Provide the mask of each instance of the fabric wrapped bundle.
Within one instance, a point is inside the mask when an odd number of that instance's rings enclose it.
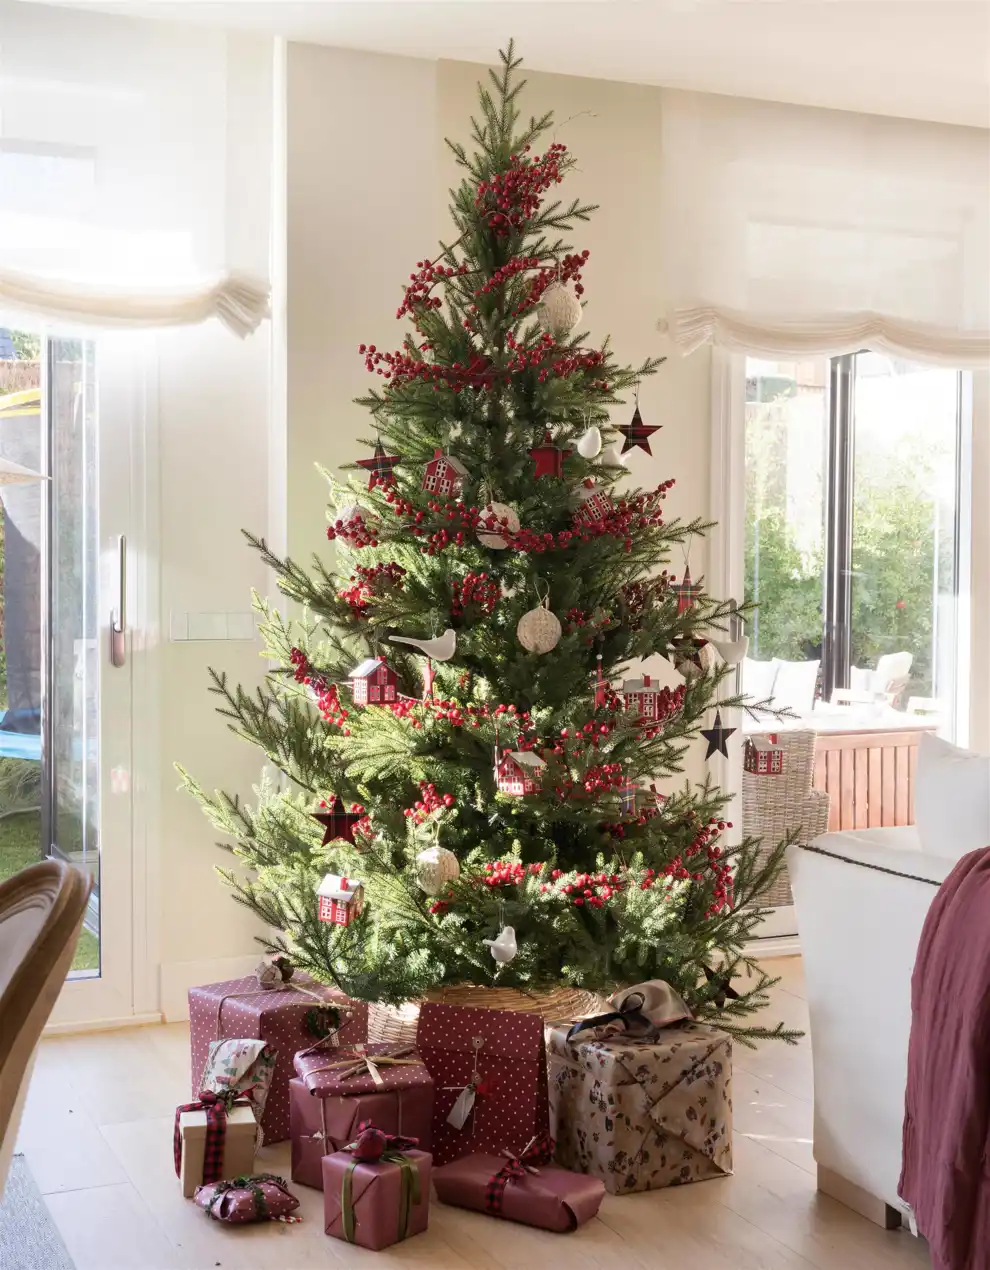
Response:
[[[377,1251],[425,1231],[428,1226],[432,1159],[430,1154],[416,1148],[414,1139],[384,1133],[367,1124],[361,1124],[358,1140],[341,1151],[325,1156],[322,1162],[326,1235]]]
[[[694,1022],[664,1029],[657,1041],[636,1041],[621,1035],[569,1039],[568,1028],[552,1028],[549,1039],[551,1121],[557,1144],[555,1159],[565,1167],[600,1177],[609,1193],[624,1194],[727,1175],[732,1172],[731,1038],[726,1034]]]
[[[214,1042],[232,1037],[262,1040],[276,1058],[263,1114],[259,1116],[265,1145],[289,1139],[289,1081],[293,1074],[293,1055],[322,1038],[345,1045],[363,1042],[367,1037],[367,1004],[354,1001],[297,973],[289,981],[262,986],[257,975],[189,989],[192,1096],[205,1087],[202,1080]],[[340,1028],[332,1023],[335,1014]]]
[[[268,1094],[276,1065],[276,1054],[263,1041],[251,1039],[232,1039],[210,1043],[201,1081],[201,1091],[216,1094],[228,1100],[235,1094],[250,1101],[257,1124],[257,1147],[262,1145],[261,1122],[265,1112]]]
[[[413,1136],[422,1147],[429,1150],[434,1106],[434,1081],[413,1047],[375,1043],[347,1050],[308,1050],[296,1055],[295,1066],[298,1076],[290,1082],[290,1128],[292,1143],[292,1181],[319,1189],[323,1184],[323,1157],[344,1147],[356,1137],[359,1125],[369,1120],[387,1133]]]
[[[177,1107],[174,1124],[173,1151],[175,1172],[181,1183],[183,1196],[190,1199],[199,1185],[214,1182],[236,1173],[249,1173],[253,1168],[258,1125],[248,1096],[236,1097],[231,1093],[225,1096],[211,1091],[203,1091],[199,1100]]]
[[[285,1181],[273,1174],[258,1174],[239,1177],[198,1187],[195,1194],[195,1202],[206,1210],[210,1217],[219,1221],[236,1224],[272,1220],[291,1222],[302,1220],[289,1215],[299,1206],[299,1200],[291,1194]]]
[[[554,1145],[551,1139],[544,1138],[514,1157],[479,1154],[465,1157],[434,1171],[433,1180],[439,1201],[555,1232],[567,1232],[592,1219],[597,1213],[606,1191],[601,1181],[551,1164]]]

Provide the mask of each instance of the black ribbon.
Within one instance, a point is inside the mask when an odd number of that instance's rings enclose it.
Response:
[[[598,1028],[613,1022],[621,1022],[628,1032],[633,1025],[638,1029],[648,1032],[656,1025],[641,1011],[646,999],[641,992],[631,992],[623,999],[621,1007],[610,1012],[574,1023],[569,1030],[566,1038],[568,1042],[572,1040],[581,1032]]]

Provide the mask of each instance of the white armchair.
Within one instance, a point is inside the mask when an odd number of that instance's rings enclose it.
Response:
[[[899,1225],[901,1207],[897,1192],[901,1163],[901,1137],[911,1016],[911,978],[921,930],[937,889],[961,856],[990,842],[990,759],[965,752],[927,733],[920,740],[916,783],[916,826],[825,833],[808,847],[791,847],[787,861],[797,914],[807,990],[814,1071],[814,1152],[821,1190],[883,1225]]]

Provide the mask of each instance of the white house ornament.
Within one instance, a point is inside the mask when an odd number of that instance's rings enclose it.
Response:
[[[562,627],[558,618],[549,608],[549,600],[545,599],[540,605],[524,614],[517,624],[516,632],[519,642],[527,651],[538,654],[543,654],[552,650],[559,643],[562,633]]]
[[[603,441],[600,429],[592,424],[582,435],[577,442],[577,450],[580,456],[589,460],[595,458],[601,453],[603,446]]]
[[[570,334],[581,320],[583,313],[582,305],[575,294],[565,285],[559,282],[553,282],[544,292],[538,311],[538,319],[543,329],[559,340]]]
[[[496,750],[495,775],[497,788],[500,792],[516,796],[524,796],[538,791],[540,786],[540,774],[546,765],[543,759],[532,751],[506,751],[499,754]]]
[[[436,896],[460,875],[459,863],[454,853],[447,849],[439,846],[434,846],[421,851],[416,857],[415,868],[418,885],[429,895]]]
[[[481,510],[481,526],[476,533],[482,546],[501,551],[509,546],[508,542],[499,531],[503,530],[513,535],[519,531],[521,522],[517,513],[511,506],[496,502],[490,502]]]
[[[504,926],[496,939],[492,940],[486,939],[482,941],[489,949],[494,959],[500,966],[512,961],[517,954],[518,950],[514,927]]]

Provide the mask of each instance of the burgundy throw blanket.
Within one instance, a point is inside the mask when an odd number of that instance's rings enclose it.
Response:
[[[903,1138],[903,1161],[898,1193],[913,1209],[920,1232],[929,1240],[934,1270],[990,1270],[990,847],[964,855],[941,886],[924,924],[912,979],[912,1014]]]

